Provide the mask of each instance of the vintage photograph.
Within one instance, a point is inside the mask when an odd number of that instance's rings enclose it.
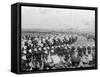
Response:
[[[69,9],[56,8],[38,7],[22,6],[21,9],[21,71],[27,71],[25,72],[32,71],[51,70],[62,69],[77,68],[96,67],[95,60],[96,62],[95,52],[96,54],[95,47],[95,10],[76,9]]]

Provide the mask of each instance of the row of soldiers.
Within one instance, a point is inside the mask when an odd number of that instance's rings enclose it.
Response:
[[[78,39],[77,36],[73,37],[74,36],[69,36],[68,38],[64,37],[66,36],[60,37],[59,38],[57,34],[56,37],[50,36],[52,37],[47,36],[49,37],[32,37],[25,35],[27,36],[23,36],[21,40],[22,44],[21,45],[22,52],[21,53],[21,68],[23,71],[27,71],[42,70],[54,69],[71,68],[88,67],[95,66],[95,46],[80,46],[76,47],[73,45],[72,44]]]

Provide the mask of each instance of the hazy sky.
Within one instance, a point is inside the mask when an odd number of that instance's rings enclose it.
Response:
[[[30,7],[22,6],[22,29],[42,29],[57,30],[62,30],[73,29],[83,31],[89,31],[94,32],[95,24],[95,11],[91,10],[84,10],[68,9],[64,9],[52,8],[36,7]]]

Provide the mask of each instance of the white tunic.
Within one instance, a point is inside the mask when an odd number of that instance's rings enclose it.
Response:
[[[54,64],[56,64],[60,63],[60,57],[58,55],[54,55],[50,57],[52,58]]]
[[[88,60],[91,61],[93,60],[93,58],[91,54],[88,55]]]

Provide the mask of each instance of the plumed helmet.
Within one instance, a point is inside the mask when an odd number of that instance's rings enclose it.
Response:
[[[24,46],[24,50],[27,49],[27,46]]]
[[[52,46],[52,49],[54,49],[54,46]]]
[[[52,53],[54,53],[54,50],[51,50]]]
[[[27,60],[26,55],[25,55],[20,58],[23,60]]]
[[[45,54],[48,54],[48,51],[44,51]]]
[[[64,48],[67,49],[67,47]]]
[[[38,49],[41,51],[42,49],[39,47]]]
[[[47,49],[50,49],[48,45]]]
[[[25,50],[21,51],[25,54],[28,52]]]
[[[46,47],[42,48],[45,50],[46,50]]]
[[[37,51],[37,48],[34,48],[34,51]]]
[[[29,49],[29,52],[32,53],[32,51],[33,50]]]

